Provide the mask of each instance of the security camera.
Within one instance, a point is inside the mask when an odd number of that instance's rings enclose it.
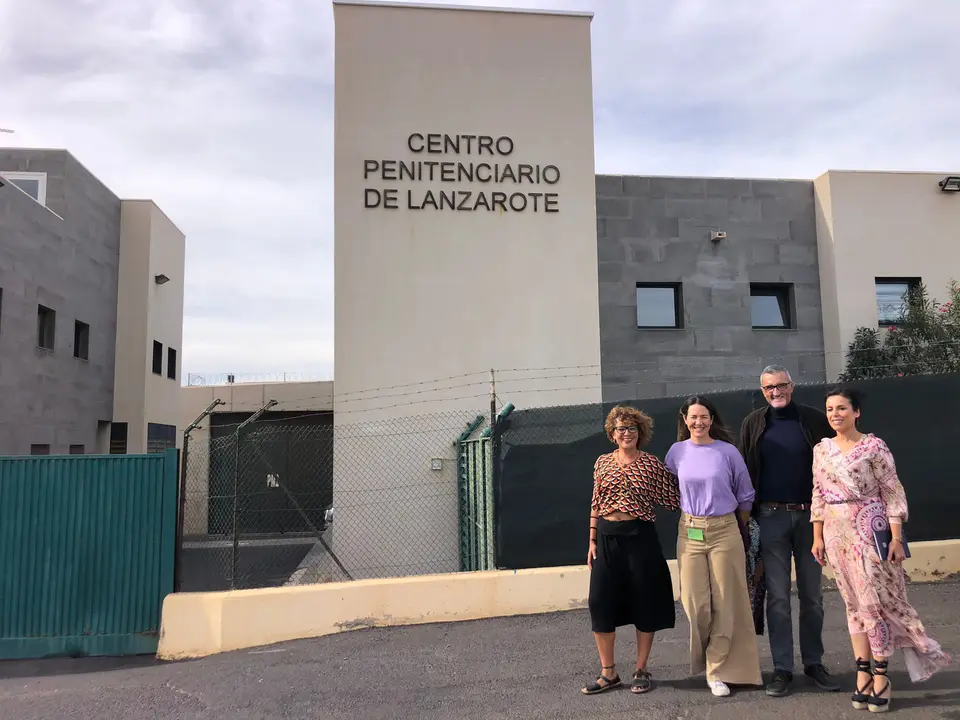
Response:
[[[717,242],[727,238],[727,233],[724,231],[713,230],[711,233],[710,238],[712,242]]]

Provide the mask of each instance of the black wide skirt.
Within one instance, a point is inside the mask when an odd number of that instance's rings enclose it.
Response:
[[[597,530],[597,555],[592,564],[588,602],[593,632],[602,633],[614,632],[618,627],[632,624],[639,632],[653,632],[674,628],[676,615],[671,574],[661,547],[654,523],[642,520],[608,521],[600,518]]]

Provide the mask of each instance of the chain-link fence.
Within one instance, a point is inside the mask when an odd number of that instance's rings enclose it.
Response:
[[[519,409],[498,428],[502,447],[496,485],[496,566],[502,570],[583,564],[585,558],[593,466],[598,456],[613,449],[604,429],[605,416],[617,403],[635,406],[652,417],[654,424],[653,438],[644,449],[662,458],[677,439],[679,411],[686,395],[629,401]],[[960,423],[948,410],[950,398],[960,395],[960,372],[850,381],[844,385],[861,391],[865,402],[859,424],[861,431],[875,433],[888,444],[894,455],[899,476],[906,489],[911,510],[910,535],[915,542],[956,538],[960,511],[960,486],[955,469],[960,465],[960,446],[953,440]],[[767,404],[757,386],[747,389],[696,393],[710,396],[725,424],[738,436],[744,416]],[[657,530],[666,555],[671,558],[676,545],[677,513],[658,511]],[[795,387],[794,401],[824,410],[826,392],[834,384],[810,383]]]
[[[335,425],[331,412],[215,413],[184,437],[178,590],[189,591],[278,586],[477,570],[578,564],[581,560],[593,461],[610,447],[602,423],[613,402],[592,404],[513,409],[507,403],[492,430],[488,411],[460,411]],[[855,381],[849,384],[867,393],[862,428],[879,434],[894,451],[918,524],[912,535],[919,541],[954,537],[958,494],[942,492],[960,458],[949,440],[957,424],[930,412],[960,387],[960,374],[943,374]],[[631,401],[654,418],[656,429],[648,450],[662,457],[676,437],[677,415],[683,396]],[[710,393],[727,424],[736,432],[744,416],[765,403],[757,387]],[[825,383],[797,385],[796,401],[822,407]],[[658,524],[664,548],[672,547],[675,537],[675,517]]]
[[[182,459],[180,591],[194,591],[278,586],[489,568],[493,561],[492,465],[489,461],[489,417],[480,411],[459,411],[397,419],[334,425],[331,413],[267,413],[250,419],[249,414],[214,413],[207,422],[185,434]]]

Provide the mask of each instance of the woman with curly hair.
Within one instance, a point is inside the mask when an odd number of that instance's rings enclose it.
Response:
[[[591,570],[588,605],[602,669],[600,676],[581,690],[585,694],[600,693],[623,684],[615,669],[614,652],[616,627],[634,624],[637,640],[637,659],[631,690],[640,694],[651,689],[652,681],[647,666],[655,632],[675,627],[675,611],[672,578],[656,532],[654,507],[658,505],[673,510],[679,509],[679,494],[676,479],[657,457],[640,449],[652,439],[653,419],[631,406],[617,406],[610,411],[605,422],[606,437],[617,446],[614,451],[600,456],[595,462],[587,563]]]

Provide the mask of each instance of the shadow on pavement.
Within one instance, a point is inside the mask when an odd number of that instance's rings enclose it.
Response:
[[[167,664],[151,655],[111,657],[87,657],[79,658],[57,657],[29,660],[8,660],[0,661],[0,679],[12,679],[87,674],[119,670],[148,668]]]

